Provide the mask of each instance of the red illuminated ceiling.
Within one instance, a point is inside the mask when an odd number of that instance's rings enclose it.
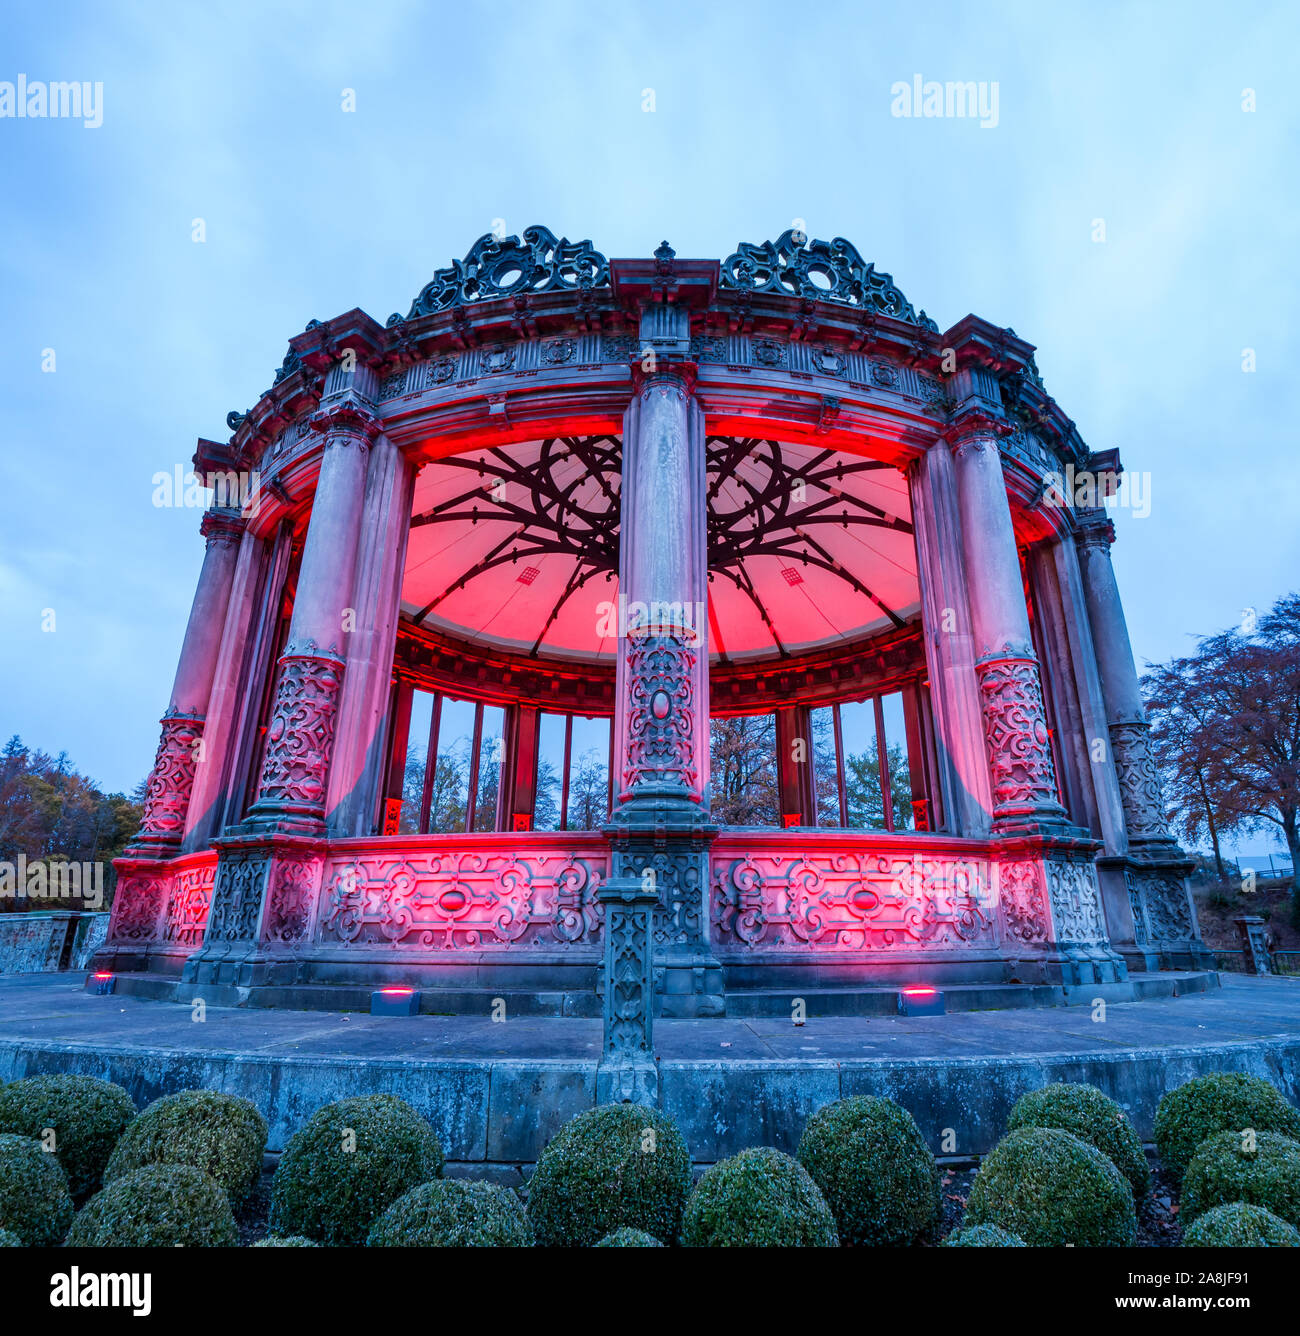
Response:
[[[402,598],[406,616],[468,643],[553,658],[584,660],[614,655],[613,636],[598,637],[604,604],[616,603],[621,445],[616,437],[563,437],[485,449],[424,465],[417,481]],[[710,649],[715,660],[750,661],[860,640],[915,617],[920,604],[906,479],[892,465],[851,455],[765,439],[711,437],[707,445],[710,567]]]

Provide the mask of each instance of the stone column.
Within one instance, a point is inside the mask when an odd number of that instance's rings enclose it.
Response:
[[[651,871],[660,899],[654,918],[658,1004],[665,1015],[717,1015],[724,1009],[721,969],[708,946],[708,846],[717,829],[708,823],[709,714],[706,483],[703,416],[693,396],[693,366],[661,362],[655,373],[637,374],[636,389],[625,419],[620,542],[620,596],[626,625],[621,626],[615,717],[616,806],[606,833],[613,846],[614,876],[643,878]]]
[[[929,668],[938,775],[945,829],[954,834],[979,837],[989,834],[993,807],[982,722],[954,466],[948,443],[939,440],[918,460],[912,476],[911,493],[927,664]]]
[[[1158,950],[1165,967],[1204,966],[1213,959],[1201,944],[1187,878],[1192,865],[1176,842],[1168,824],[1161,782],[1150,744],[1149,727],[1110,553],[1115,528],[1102,509],[1081,513],[1076,539],[1084,593],[1097,661],[1113,759],[1119,783],[1128,848],[1126,876],[1138,945]]]
[[[311,424],[325,439],[286,647],[278,663],[278,682],[269,725],[258,798],[249,815],[251,827],[322,834],[328,782],[345,661],[346,627],[352,623],[354,578],[363,511],[367,456],[381,424],[360,398],[351,395],[319,411]]]
[[[267,735],[258,797],[246,820],[217,840],[220,858],[203,945],[186,961],[182,980],[200,987],[273,985],[296,977],[296,953],[312,932],[326,843],[324,818],[340,691],[344,675],[364,500],[367,454],[381,427],[367,400],[350,387],[322,406],[311,425],[325,437],[287,642],[278,664],[278,678]]]
[[[353,620],[348,642],[347,669],[340,700],[326,807],[331,834],[367,836],[374,830],[380,786],[384,776],[390,690],[415,472],[400,450],[381,434],[370,449],[354,587]]]
[[[268,555],[266,543],[247,530],[241,539],[210,697],[204,732],[202,758],[196,770],[182,848],[185,853],[207,848],[213,835],[220,833],[221,818],[227,804],[242,685],[247,683],[246,664],[259,593],[266,574]]]
[[[161,722],[162,732],[154,766],[148,780],[141,828],[127,852],[130,857],[168,858],[180,850],[198,763],[204,755],[203,732],[244,524],[237,512],[214,508],[205,514],[201,528],[207,544],[168,708]]]
[[[961,528],[986,752],[990,769],[995,832],[1060,830],[1066,822],[1058,797],[1037,657],[1033,649],[1016,542],[1001,464],[998,438],[1005,425],[980,414],[969,414],[952,430]]]

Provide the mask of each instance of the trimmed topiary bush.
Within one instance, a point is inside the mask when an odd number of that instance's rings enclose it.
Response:
[[[1224,1131],[1204,1141],[1193,1156],[1184,1176],[1180,1201],[1181,1216],[1186,1222],[1219,1205],[1245,1203],[1262,1207],[1294,1226],[1300,1226],[1300,1144],[1286,1137],[1270,1132],[1254,1132],[1252,1149],[1245,1148],[1247,1138],[1239,1131]]]
[[[444,1156],[431,1126],[413,1107],[393,1095],[379,1094],[343,1099],[319,1109],[287,1145],[275,1173],[271,1190],[271,1228],[287,1234],[300,1234],[331,1245],[363,1245],[374,1222],[404,1193],[441,1175]]]
[[[1140,1140],[1120,1105],[1095,1087],[1084,1084],[1053,1084],[1022,1096],[1013,1108],[1008,1121],[1008,1132],[1023,1127],[1055,1128],[1071,1133],[1105,1154],[1129,1182],[1136,1202],[1144,1198],[1150,1186],[1150,1171]]]
[[[0,1087],[0,1133],[12,1133],[41,1141],[47,1128],[54,1130],[54,1152],[65,1172],[73,1201],[80,1201],[99,1188],[108,1159],[115,1145],[136,1112],[132,1099],[121,1086],[87,1076],[62,1074],[33,1076]]]
[[[1236,1202],[1213,1207],[1192,1221],[1184,1234],[1184,1246],[1195,1247],[1300,1247],[1300,1231],[1264,1208],[1246,1203]]]
[[[25,1246],[22,1239],[17,1235],[8,1230],[0,1229],[0,1247],[21,1247]]]
[[[835,1247],[839,1242],[834,1216],[810,1174],[796,1159],[771,1148],[751,1148],[708,1168],[690,1195],[683,1222],[682,1241],[687,1246],[738,1247]]]
[[[366,1243],[372,1247],[532,1247],[534,1242],[533,1233],[517,1195],[509,1189],[480,1181],[456,1180],[435,1180],[411,1189],[390,1206],[371,1228]]]
[[[903,1246],[911,1243],[931,1225],[939,1211],[939,1185],[936,1161],[910,1113],[890,1100],[869,1096],[856,1096],[824,1106],[808,1120],[795,1156],[812,1177],[835,1218],[842,1246]]]
[[[64,1170],[53,1153],[46,1152],[38,1141],[13,1134],[0,1134],[0,1221],[5,1229],[18,1237],[24,1246],[53,1246],[60,1242],[73,1216],[73,1207]]]
[[[1224,1131],[1238,1132],[1248,1128],[1300,1139],[1300,1115],[1276,1088],[1260,1078],[1239,1073],[1212,1073],[1192,1080],[1166,1093],[1159,1103],[1154,1125],[1155,1140],[1163,1164],[1176,1179],[1182,1176],[1198,1146],[1209,1137]]]
[[[527,1213],[539,1243],[544,1246],[588,1247],[622,1226],[645,1230],[656,1238],[676,1238],[690,1186],[690,1155],[675,1121],[660,1112],[638,1104],[617,1104],[588,1110],[566,1123],[542,1152],[529,1186]]]
[[[965,1224],[973,1225],[994,1224],[1015,1234],[1031,1246],[1132,1246],[1136,1236],[1136,1217],[1131,1187],[1107,1156],[1070,1133],[1056,1129],[1025,1127],[1009,1133],[984,1160],[975,1179],[966,1207]]]
[[[320,1247],[321,1245],[315,1241],[301,1236],[269,1236],[250,1245],[255,1248],[306,1247]]]
[[[127,1128],[114,1149],[104,1173],[105,1185],[150,1164],[188,1164],[212,1177],[236,1205],[249,1195],[259,1179],[268,1131],[267,1121],[247,1099],[208,1090],[187,1090],[160,1098],[146,1107]]]
[[[663,1242],[644,1231],[627,1227],[623,1227],[604,1236],[593,1246],[602,1247],[664,1247]]]
[[[995,1225],[976,1225],[958,1229],[949,1234],[942,1242],[940,1246],[949,1247],[1025,1247],[1029,1246],[1020,1237]]]
[[[237,1231],[228,1196],[213,1178],[190,1164],[156,1163],[115,1178],[77,1213],[65,1241],[68,1247],[228,1247],[237,1245]]]

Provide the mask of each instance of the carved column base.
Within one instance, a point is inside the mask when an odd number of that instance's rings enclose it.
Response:
[[[204,717],[175,712],[161,719],[162,732],[153,768],[147,781],[141,828],[125,851],[132,858],[169,859],[180,851],[197,765],[201,756]]]
[[[1062,833],[1068,826],[1068,818],[1058,798],[1037,660],[1024,654],[1003,654],[984,658],[975,665],[983,714],[985,744],[991,772],[994,833]]]
[[[710,947],[707,934],[708,852],[718,827],[705,824],[696,805],[686,802],[651,803],[638,799],[619,807],[604,832],[611,844],[613,877],[635,879],[638,883],[651,882],[655,895],[651,932],[653,956],[653,1005],[656,1014],[669,1018],[719,1017],[725,1015],[725,996],[722,967]]]
[[[1091,841],[1009,842],[993,873],[1004,952],[1016,982],[1051,982],[1070,986],[1122,982],[1127,976],[1127,964],[1108,940],[1094,858],[1095,846]]]
[[[323,841],[280,836],[264,839],[237,836],[215,842],[219,850],[217,874],[202,946],[190,956],[181,975],[184,983],[241,987],[295,982],[299,973],[298,950],[313,937],[324,850]]]
[[[599,1103],[656,1103],[658,1092],[658,1074],[654,1059],[653,1036],[654,1005],[652,923],[660,895],[640,877],[616,875],[603,883],[596,893],[604,911],[603,1020],[604,1024],[602,1054],[597,1073],[597,1098]]]
[[[1137,946],[1158,957],[1157,969],[1214,969],[1214,956],[1201,940],[1188,879],[1193,865],[1174,844],[1134,850],[1125,861],[1124,872],[1133,915]]]
[[[344,662],[339,656],[308,647],[308,651],[287,653],[280,659],[277,691],[268,729],[258,798],[241,828],[249,832],[280,832],[310,835],[323,834],[329,768]]]

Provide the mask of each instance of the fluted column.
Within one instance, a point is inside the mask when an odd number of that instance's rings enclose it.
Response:
[[[168,708],[161,722],[162,731],[154,765],[147,783],[141,829],[127,852],[134,857],[169,857],[180,850],[197,768],[204,756],[204,726],[226,617],[244,522],[235,511],[214,508],[205,513],[201,528],[207,544]]]
[[[249,827],[318,833],[322,830],[340,692],[344,675],[349,617],[363,509],[367,455],[381,425],[367,404],[351,395],[321,410],[311,424],[325,440],[299,576],[287,644],[278,664],[278,682],[269,724],[258,797],[250,813]]]
[[[721,969],[708,946],[708,846],[717,829],[708,824],[709,764],[709,696],[705,439],[703,416],[693,395],[694,367],[661,362],[656,372],[636,375],[636,389],[625,418],[620,540],[620,600],[622,607],[614,727],[618,801],[606,831],[613,848],[614,876],[647,879],[659,895],[652,930],[660,991],[656,1002],[665,1016],[716,1015],[724,1009]]]
[[[326,807],[331,834],[364,836],[372,833],[385,760],[384,749],[401,588],[411,513],[414,469],[389,438],[381,434],[370,448],[354,587],[354,625],[349,637],[346,671],[340,701]]]
[[[1033,648],[1016,542],[1000,459],[998,437],[1005,425],[980,414],[970,414],[958,421],[950,437],[954,448],[958,497],[985,744],[991,778],[994,832],[1063,827],[1066,815],[1059,801],[1037,657]]]
[[[1170,831],[1160,777],[1150,743],[1150,731],[1110,553],[1115,527],[1099,508],[1081,515],[1076,540],[1084,594],[1096,655],[1113,760],[1118,780],[1128,847],[1127,881],[1138,946],[1158,947],[1166,965],[1204,964],[1208,958],[1200,941],[1194,908],[1186,878],[1191,865]]]
[[[912,476],[911,492],[927,663],[929,668],[944,829],[958,835],[983,836],[991,831],[992,807],[988,762],[985,752],[966,569],[964,563],[954,463],[947,443],[939,440],[919,459]]]

